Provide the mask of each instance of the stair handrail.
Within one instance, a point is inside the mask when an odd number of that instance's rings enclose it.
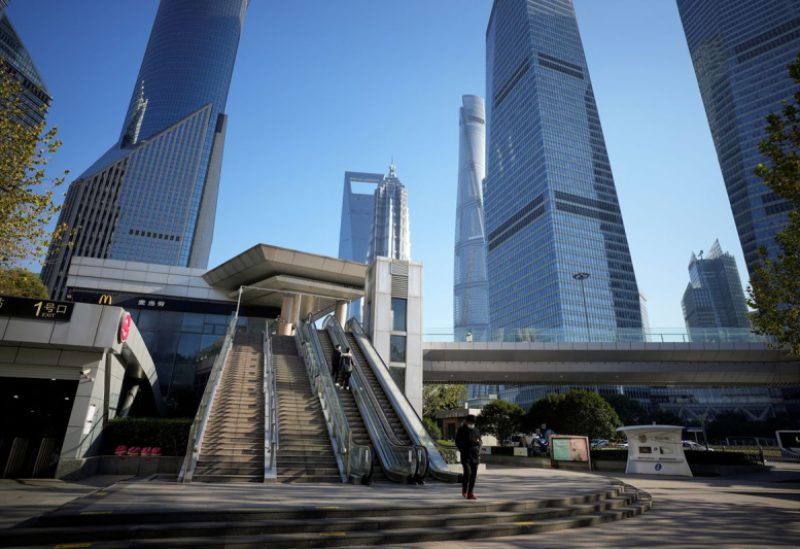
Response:
[[[427,470],[427,457],[425,449],[420,446],[406,444],[398,439],[376,396],[373,392],[358,363],[354,363],[354,367],[351,377],[352,392],[358,408],[376,450],[380,455],[385,474],[392,480],[412,483],[422,481]],[[328,317],[323,325],[330,335],[333,342],[347,349],[350,345],[340,324],[334,317]]]
[[[179,482],[191,482],[200,455],[203,439],[213,404],[215,395],[221,379],[234,338],[238,321],[238,312],[234,312],[228,325],[220,352],[216,356],[199,405],[189,433],[186,452],[178,478]]]
[[[340,401],[329,374],[326,378],[323,372],[327,372],[327,362],[322,362],[323,355],[318,339],[315,341],[313,336],[314,328],[310,322],[298,321],[295,334],[305,364],[312,390],[319,400],[336,459],[343,483],[352,478],[356,483],[369,482],[372,468],[372,458],[369,446],[357,444],[353,440],[351,430]]]
[[[353,333],[358,344],[395,410],[403,423],[412,441],[426,449],[429,463],[428,470],[434,478],[447,482],[458,482],[459,473],[450,471],[448,463],[457,463],[456,453],[441,445],[431,437],[419,415],[392,377],[388,367],[370,341],[359,321],[355,318],[351,318],[348,322],[348,326]]]
[[[267,324],[263,336],[263,384],[262,388],[264,399],[265,422],[264,445],[264,480],[272,480],[277,478],[276,458],[279,445],[279,438],[277,404],[277,378],[273,358],[271,337]]]

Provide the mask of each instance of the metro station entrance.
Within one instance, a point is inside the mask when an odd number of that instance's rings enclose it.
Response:
[[[13,377],[0,377],[0,478],[15,478],[54,477],[78,385],[77,380],[19,378]]]

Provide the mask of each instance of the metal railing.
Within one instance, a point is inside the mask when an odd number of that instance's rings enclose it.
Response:
[[[316,330],[311,322],[300,321],[297,325],[295,334],[302,357],[304,361],[313,393],[318,397],[343,482],[350,480],[359,483],[369,483],[372,471],[372,458],[370,446],[354,443],[351,430],[327,366],[319,341],[315,338]]]
[[[272,342],[268,327],[265,322],[263,345],[263,384],[262,389],[264,400],[265,423],[264,428],[264,480],[273,480],[277,478],[276,458],[279,447],[279,439],[277,405],[277,378],[272,353]]]
[[[550,343],[554,342],[595,343],[753,343],[773,344],[774,338],[754,333],[750,328],[730,327],[700,328],[672,327],[640,328],[621,328],[611,329],[590,327],[588,330],[584,328],[543,328],[529,327],[488,330],[484,327],[472,329],[464,326],[457,329],[447,328],[428,328],[423,335],[426,342],[533,342]]]
[[[214,400],[233,342],[238,322],[238,313],[234,313],[227,329],[223,344],[218,355],[215,359],[208,379],[194,420],[190,429],[185,457],[178,478],[179,482],[191,482],[200,455],[203,439]]]
[[[387,478],[398,482],[417,483],[421,482],[427,472],[428,464],[427,450],[421,446],[413,444],[409,445],[398,438],[384,412],[378,399],[361,369],[361,365],[355,362],[351,378],[351,390],[355,401],[382,465]],[[330,316],[324,324],[334,343],[346,348],[350,345],[338,321]]]
[[[387,366],[373,346],[357,319],[351,318],[348,325],[368,362],[376,376],[391,404],[397,413],[413,443],[426,449],[428,461],[428,471],[434,478],[447,482],[457,482],[460,473],[450,471],[448,463],[457,463],[456,453],[438,444],[430,435],[425,427],[423,422],[400,388],[396,384]]]

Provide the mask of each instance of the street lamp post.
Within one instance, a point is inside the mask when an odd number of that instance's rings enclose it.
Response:
[[[583,301],[587,334],[588,341],[591,342],[591,336],[588,313],[588,309],[585,290],[584,281],[590,277],[590,274],[585,272],[581,272],[573,274],[573,278],[579,281],[581,286]]]

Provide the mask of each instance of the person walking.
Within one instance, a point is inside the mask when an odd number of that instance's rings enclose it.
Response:
[[[341,367],[341,385],[344,389],[349,390],[350,388],[350,378],[352,373],[353,367],[353,355],[350,348],[348,347],[345,352],[342,356]]]
[[[476,416],[471,414],[466,417],[464,421],[457,431],[456,436],[456,445],[460,453],[460,459],[463,471],[462,478],[462,496],[470,500],[476,500],[477,498],[474,494],[474,488],[476,481],[478,468],[480,461],[480,453],[482,441],[480,432],[475,424]]]
[[[334,383],[338,383],[339,372],[340,370],[342,353],[341,349],[341,345],[337,344],[333,352],[331,368],[332,368],[332,372],[331,372]]]

